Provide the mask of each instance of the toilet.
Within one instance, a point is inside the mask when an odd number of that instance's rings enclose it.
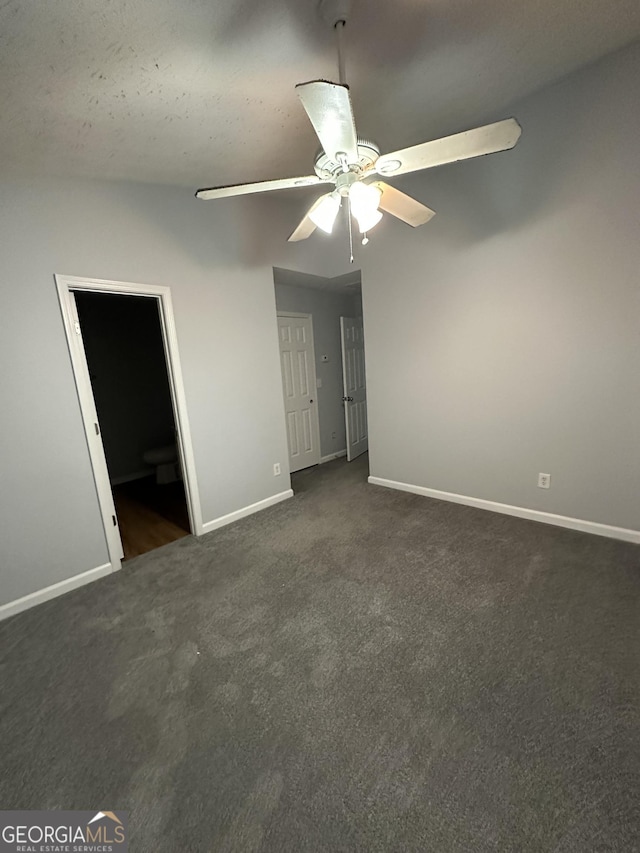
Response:
[[[160,485],[175,482],[180,479],[180,470],[178,462],[178,456],[176,444],[172,444],[161,447],[150,449],[143,454],[144,461],[149,465],[155,467],[156,483]]]

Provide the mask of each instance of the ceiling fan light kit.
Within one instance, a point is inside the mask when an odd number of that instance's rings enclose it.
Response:
[[[382,219],[382,214],[379,209],[382,193],[380,189],[374,185],[361,182],[355,182],[350,186],[349,195],[350,209],[352,214],[356,219],[358,223],[360,232],[364,233],[372,229]]]
[[[521,133],[520,125],[514,117],[450,136],[422,143],[384,155],[373,141],[358,138],[345,73],[343,46],[343,32],[349,17],[350,0],[320,0],[319,11],[324,21],[336,30],[338,53],[339,83],[317,80],[296,85],[296,91],[322,146],[314,162],[314,175],[202,189],[195,192],[198,199],[212,199],[321,184],[334,184],[334,189],[317,199],[288,239],[293,243],[307,238],[318,228],[328,234],[332,232],[343,198],[347,202],[349,235],[351,245],[351,216],[355,218],[365,246],[368,241],[367,232],[381,220],[383,211],[415,228],[429,221],[436,213],[415,199],[380,180],[380,176],[396,176],[510,149],[516,145]]]
[[[314,225],[326,233],[331,234],[340,206],[340,196],[336,193],[331,193],[323,196],[319,199],[317,204],[307,213]]]

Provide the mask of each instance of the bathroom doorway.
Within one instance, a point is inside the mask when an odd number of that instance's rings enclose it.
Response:
[[[195,489],[195,473],[189,463],[190,443],[178,366],[177,348],[168,289],[103,282],[91,282],[57,278],[67,330],[85,424],[112,562],[132,558],[202,529]]]

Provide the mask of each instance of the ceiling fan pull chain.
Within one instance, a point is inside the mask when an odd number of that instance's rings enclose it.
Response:
[[[350,199],[347,195],[347,206],[348,226],[349,236],[350,258],[350,264],[354,264],[353,245],[352,227],[351,204]]]

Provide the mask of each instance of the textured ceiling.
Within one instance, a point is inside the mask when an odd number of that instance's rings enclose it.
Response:
[[[192,188],[310,173],[317,142],[294,91],[294,84],[316,78],[337,78],[333,32],[319,20],[315,0],[4,0],[0,5],[0,166],[3,170],[163,182]],[[373,137],[385,151],[472,126],[506,107],[511,101],[640,36],[640,3],[635,0],[356,0],[347,32],[347,72],[360,136]]]

